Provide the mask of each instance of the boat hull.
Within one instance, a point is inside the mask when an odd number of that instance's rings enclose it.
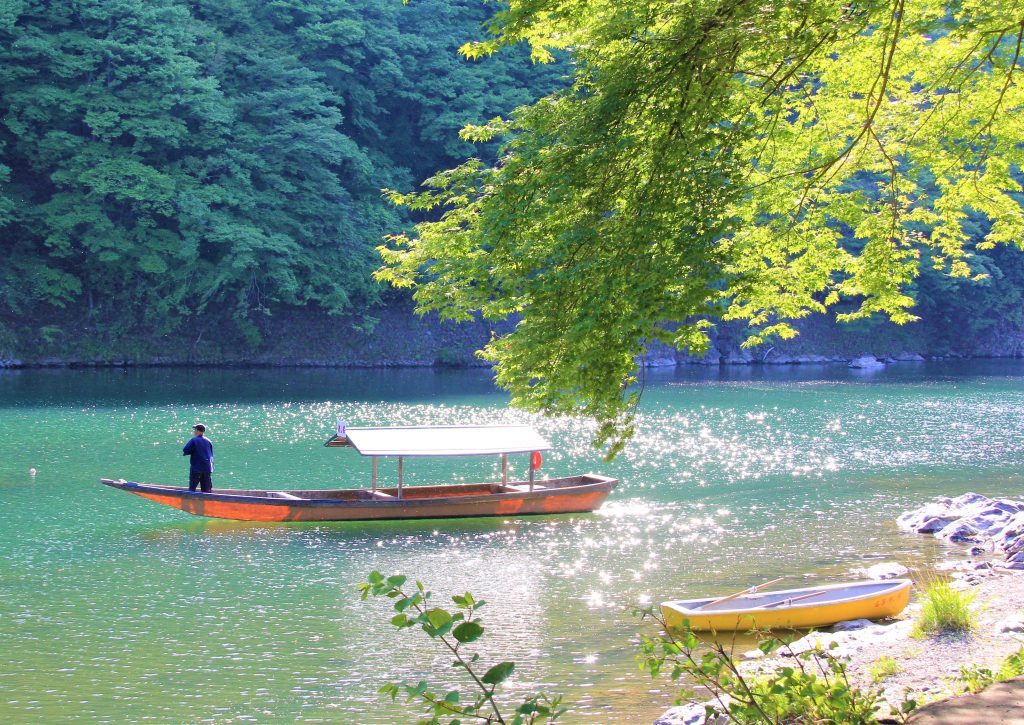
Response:
[[[216,490],[211,493],[193,492],[186,488],[101,479],[104,484],[194,515],[216,518],[251,521],[350,521],[538,515],[590,512],[600,507],[617,484],[617,480],[593,474],[541,481],[530,491],[527,483],[405,487],[399,499],[396,489],[317,491],[262,491]]]
[[[739,598],[717,605],[700,607],[716,601],[712,599],[675,601],[662,603],[661,609],[666,625],[672,629],[681,630],[687,627],[695,631],[739,631],[783,629],[807,629],[829,626],[841,621],[857,619],[882,619],[896,616],[908,605],[912,584],[910,580],[899,579],[885,581],[827,585],[816,587],[760,593]],[[764,607],[773,603],[793,600],[792,604]]]

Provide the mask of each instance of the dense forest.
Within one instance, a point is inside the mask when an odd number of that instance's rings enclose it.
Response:
[[[286,327],[298,338],[305,320],[335,315],[339,326],[366,341],[396,319],[380,311],[402,306],[406,293],[381,287],[370,275],[382,263],[376,249],[384,235],[409,227],[409,211],[389,205],[381,189],[414,190],[424,179],[474,156],[493,160],[497,145],[470,145],[457,134],[465,124],[486,122],[566,85],[566,62],[532,64],[528,48],[506,48],[493,56],[471,62],[457,52],[464,43],[486,37],[484,25],[495,7],[476,0],[302,0],[195,0],[86,0],[75,2],[0,0],[0,238],[5,262],[0,268],[0,356],[127,359],[140,350],[159,350],[163,339],[217,340],[219,359],[276,349],[267,332]],[[927,264],[910,290],[931,333],[966,339],[1001,325],[1019,329],[1023,322],[1024,261],[1014,249],[973,252],[972,267],[989,277],[979,282],[953,278]],[[980,240],[987,224],[979,216],[973,236]],[[184,358],[177,348],[168,353],[170,360]]]
[[[374,247],[407,221],[380,196],[384,187],[408,189],[436,171],[494,149],[474,147],[457,136],[462,125],[503,114],[546,93],[561,82],[557,65],[532,66],[527,51],[503,53],[482,63],[459,57],[457,47],[478,36],[490,10],[476,0],[418,0],[410,5],[374,0],[217,0],[85,0],[81,2],[0,1],[0,229],[5,263],[0,269],[0,352],[75,340],[87,328],[96,350],[106,346],[117,356],[118,340],[153,338],[199,328],[240,332],[239,344],[260,345],[259,319],[280,310],[310,309],[344,314],[348,325],[368,327],[383,290],[369,275],[381,263]]]

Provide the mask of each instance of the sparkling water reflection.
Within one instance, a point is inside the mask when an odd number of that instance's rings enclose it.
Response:
[[[412,574],[445,596],[469,590],[488,600],[483,657],[516,660],[513,695],[544,687],[567,694],[570,723],[633,723],[649,721],[676,696],[671,686],[634,671],[635,633],[651,630],[628,610],[689,593],[723,593],[773,577],[835,579],[876,560],[928,561],[940,552],[935,542],[898,533],[891,520],[897,512],[937,493],[1020,493],[1024,419],[1024,364],[992,363],[895,366],[868,377],[840,368],[687,370],[649,375],[636,439],[616,462],[607,465],[589,445],[592,423],[575,419],[544,420],[509,410],[485,372],[405,371],[156,370],[0,373],[0,418],[7,442],[0,466],[0,720],[7,721],[191,722],[264,721],[395,723],[408,720],[375,694],[384,680],[452,677],[449,659],[414,633],[393,634],[385,605],[359,602],[354,589],[371,569]],[[621,486],[598,514],[541,518],[335,524],[266,524],[199,519],[97,486],[101,476],[174,483],[185,476],[179,449],[195,420],[206,422],[217,447],[216,486],[240,488],[359,485],[369,478],[369,464],[350,452],[322,448],[339,415],[354,424],[532,422],[556,445],[542,468],[550,476],[595,469],[621,478]],[[406,466],[407,481],[484,480],[500,475],[498,460],[415,461]],[[511,462],[514,471],[526,472],[526,457]]]

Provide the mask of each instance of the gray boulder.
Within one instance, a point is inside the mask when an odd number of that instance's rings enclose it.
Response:
[[[847,367],[854,369],[875,369],[884,368],[885,364],[872,355],[863,355],[852,359]]]
[[[949,500],[949,504],[952,509],[957,510],[965,509],[970,506],[981,503],[991,503],[994,499],[972,492],[968,492]]]
[[[952,515],[948,516],[938,516],[925,519],[918,527],[914,529],[917,533],[927,533],[936,534],[959,521],[960,517]]]
[[[1019,535],[1013,538],[1008,538],[999,546],[1007,557],[1024,551],[1024,536],[1019,536]]]
[[[995,628],[998,633],[1019,633],[1024,632],[1024,615],[1016,615],[1003,620],[997,623]]]
[[[1014,546],[1017,546],[1024,532],[1024,513],[1018,513],[1011,518],[1006,524],[1000,532],[993,532],[992,537],[994,543],[1005,551]]]
[[[656,720],[653,725],[724,725],[729,722],[728,718],[722,714],[708,719],[706,715],[705,703],[693,703],[687,705],[677,706],[669,709]]]
[[[960,517],[954,514],[946,503],[939,501],[901,514],[897,519],[897,525],[904,530],[919,533],[933,533],[940,530]]]
[[[1020,509],[1017,505],[1011,502],[997,501],[992,505],[971,515],[973,525],[981,532],[995,534],[999,533],[1006,529],[1016,517],[1016,515]]]
[[[874,626],[874,624],[871,620],[865,619],[857,619],[839,622],[832,626],[831,628],[833,632],[855,631],[865,629],[863,628]]]
[[[953,542],[960,543],[980,543],[982,540],[979,530],[970,523],[963,519],[957,519],[935,533],[936,537]]]
[[[943,498],[914,510],[902,513],[896,520],[901,529],[923,533],[932,533],[938,538],[954,542],[982,544],[994,551],[1002,553],[1007,560],[999,566],[1011,569],[1024,569],[1024,502],[1008,499],[994,499],[975,493],[966,493],[955,498]],[[977,548],[972,548],[973,552],[977,553]]]
[[[908,568],[896,562],[887,562],[874,565],[867,568],[860,568],[855,570],[855,573],[865,576],[870,579],[879,580],[885,580],[899,578],[909,573]]]

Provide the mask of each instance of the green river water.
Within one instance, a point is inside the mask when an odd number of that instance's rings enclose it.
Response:
[[[420,578],[440,597],[469,590],[485,599],[483,657],[517,662],[509,690],[519,695],[541,688],[566,695],[566,723],[650,723],[676,696],[671,684],[638,672],[633,661],[637,633],[656,631],[630,614],[631,607],[685,595],[722,594],[781,575],[791,582],[838,580],[874,562],[897,560],[916,568],[960,551],[896,529],[893,517],[940,494],[1024,495],[1024,362],[896,364],[876,373],[829,367],[686,369],[648,374],[637,438],[613,464],[605,464],[589,445],[590,423],[579,420],[545,420],[507,409],[505,395],[493,389],[487,371],[215,370],[0,371],[0,722],[267,722],[408,723],[412,712],[387,703],[375,692],[384,681],[454,678],[449,659],[419,631],[394,632],[385,602],[359,602],[355,587],[372,569]],[[323,448],[338,416],[355,425],[531,422],[554,443],[541,472],[553,476],[592,471],[618,476],[621,485],[598,514],[531,518],[369,523],[269,524],[200,519],[99,485],[101,476],[168,484],[186,481],[187,463],[180,451],[195,421],[205,422],[217,451],[216,488],[308,488],[364,485],[370,464],[351,451]],[[498,458],[406,462],[406,483],[489,480],[500,476]],[[509,460],[513,471],[525,472],[526,456]],[[395,475],[391,464],[381,465],[382,485]]]

